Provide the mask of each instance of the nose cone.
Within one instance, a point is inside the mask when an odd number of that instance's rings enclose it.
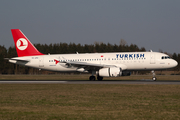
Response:
[[[172,67],[176,67],[178,64],[178,62],[174,60],[172,60],[171,65]]]

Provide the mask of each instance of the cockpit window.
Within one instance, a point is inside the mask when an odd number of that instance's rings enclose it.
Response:
[[[162,56],[161,59],[170,59],[170,57],[168,56]]]

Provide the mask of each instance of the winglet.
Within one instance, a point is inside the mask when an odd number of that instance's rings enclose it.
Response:
[[[18,56],[18,57],[29,56],[43,55],[45,54],[40,53],[28,39],[22,32],[20,29],[11,29],[12,34],[14,41],[16,49]]]

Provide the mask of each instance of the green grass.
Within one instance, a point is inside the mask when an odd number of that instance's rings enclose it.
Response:
[[[0,75],[0,80],[89,80],[89,78],[90,74],[84,74],[70,75],[67,74],[63,75]],[[148,79],[152,79],[152,75],[132,75],[130,76],[113,77],[108,77],[106,78],[105,76],[103,80],[137,80]],[[156,75],[157,79],[160,80],[180,80],[180,75]]]
[[[41,120],[48,119],[46,120],[67,119],[85,119],[89,120],[100,119],[159,119],[168,119],[166,120],[180,119],[180,85],[116,85],[96,84],[92,85],[84,84],[86,85],[70,84],[0,84],[0,119],[6,120],[13,119],[21,119],[30,120],[34,119]]]

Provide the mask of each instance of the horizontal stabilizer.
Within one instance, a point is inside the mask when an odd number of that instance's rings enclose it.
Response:
[[[25,60],[19,59],[7,58],[3,58],[6,60],[12,60],[24,62],[29,62],[31,60]]]

